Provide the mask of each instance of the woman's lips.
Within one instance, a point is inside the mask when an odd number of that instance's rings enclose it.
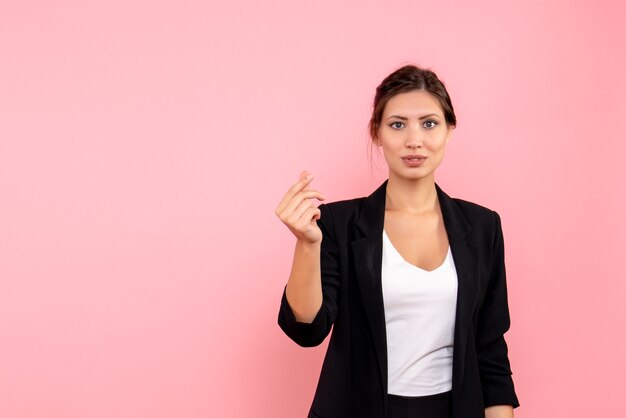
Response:
[[[402,157],[403,160],[407,166],[411,167],[415,167],[419,166],[425,161],[427,157],[421,157],[423,156],[417,157],[408,156],[406,157]]]

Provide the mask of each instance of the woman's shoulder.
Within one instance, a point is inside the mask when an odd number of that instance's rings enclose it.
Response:
[[[323,226],[322,231],[335,231],[334,234],[347,234],[351,227],[355,225],[361,214],[366,197],[351,198],[322,203],[317,207],[320,211],[320,218],[317,223]]]
[[[484,205],[471,201],[459,198],[452,198],[453,202],[458,206],[467,222],[475,231],[479,231],[485,234],[485,236],[493,238],[493,237],[501,227],[501,222],[500,215],[493,209]]]
[[[484,205],[471,201],[455,197],[450,198],[462,209],[464,213],[475,216],[482,217],[486,217],[490,218],[493,217],[494,210]]]
[[[358,198],[353,198],[321,203],[318,207],[321,213],[322,218],[326,217],[327,222],[330,218],[332,224],[346,224],[355,219],[360,211],[362,205],[366,198],[364,197],[356,197]]]
[[[331,202],[325,202],[319,205],[320,207],[323,206],[329,209],[334,213],[340,213],[351,212],[357,209],[362,205],[366,198],[367,197],[357,197],[353,198],[333,201]]]

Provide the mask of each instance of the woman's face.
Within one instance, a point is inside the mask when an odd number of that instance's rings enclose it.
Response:
[[[378,130],[377,145],[382,146],[385,158],[389,168],[389,176],[410,179],[417,179],[432,176],[434,182],[434,172],[443,159],[445,147],[451,136],[454,127],[446,125],[443,111],[437,99],[431,94],[424,90],[416,90],[395,95],[386,104]],[[422,155],[425,159],[415,160],[408,160],[408,155]]]

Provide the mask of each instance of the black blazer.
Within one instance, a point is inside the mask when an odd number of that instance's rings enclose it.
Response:
[[[367,197],[320,204],[321,217],[317,222],[323,234],[321,246],[321,271],[323,303],[312,324],[297,322],[283,292],[278,317],[278,324],[287,336],[302,347],[318,346],[333,329],[308,418],[387,418],[387,359],[386,330],[381,282],[382,246],[387,180]],[[493,405],[511,405],[515,408],[519,406],[512,379],[507,346],[503,335],[510,327],[505,268],[503,236],[500,217],[496,212],[472,202],[450,197],[435,183],[442,214],[458,276],[458,289],[454,337],[451,403],[452,418],[484,418],[484,408]]]

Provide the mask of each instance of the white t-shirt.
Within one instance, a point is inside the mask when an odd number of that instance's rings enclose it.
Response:
[[[383,231],[382,285],[386,324],[388,359],[388,393],[405,396],[425,396],[452,390],[452,362],[457,292],[458,283],[456,270],[450,246],[445,260],[439,267],[429,272],[413,265],[406,261],[395,248],[384,230]]]

